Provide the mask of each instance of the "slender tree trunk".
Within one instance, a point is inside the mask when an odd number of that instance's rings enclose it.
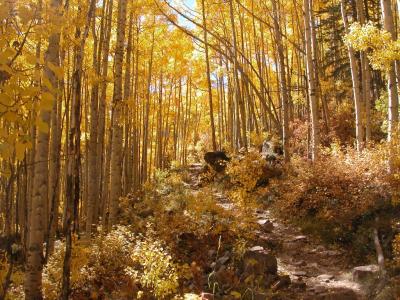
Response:
[[[307,73],[308,93],[309,103],[311,118],[311,152],[312,160],[314,161],[318,159],[319,142],[319,124],[318,109],[316,95],[316,87],[314,75],[315,74],[313,61],[312,56],[311,34],[310,19],[310,5],[309,0],[304,0],[304,19],[305,33],[306,55],[306,67]]]
[[[388,141],[392,143],[392,141],[397,129],[399,117],[398,112],[399,105],[398,100],[398,93],[396,84],[395,63],[394,61],[391,65],[387,75],[388,80],[387,85],[389,98],[388,109]],[[393,17],[391,4],[391,0],[381,0],[382,17],[383,21],[384,29],[392,34],[392,39],[395,40],[395,35]],[[392,157],[390,160],[393,161]],[[392,169],[393,166],[389,167]],[[389,164],[392,165],[392,163]]]
[[[108,162],[105,149],[106,125],[106,115],[107,83],[109,58],[109,54],[111,35],[113,8],[113,0],[108,0],[106,19],[104,34],[104,42],[102,46],[102,62],[101,67],[102,71],[101,74],[102,80],[100,84],[100,89],[98,115],[99,117],[98,121],[97,154],[97,167],[96,172],[101,176],[97,183],[97,192],[99,195],[99,201],[94,203],[94,212],[93,219],[95,223],[97,223],[100,209],[101,206],[104,210],[107,195],[102,191],[109,190],[104,188],[108,179],[104,169],[107,169],[106,164]],[[104,214],[100,214],[103,216],[103,225],[106,220],[104,218]]]
[[[72,91],[71,112],[70,125],[68,135],[68,152],[71,156],[68,161],[66,178],[65,221],[65,253],[63,265],[61,296],[61,300],[68,300],[70,292],[70,281],[72,249],[72,236],[73,226],[76,230],[77,222],[77,213],[80,196],[80,184],[81,178],[80,169],[81,151],[80,147],[81,135],[80,127],[81,123],[81,104],[82,94],[81,94],[84,53],[85,45],[95,8],[96,0],[90,0],[88,8],[86,23],[82,34],[81,28],[77,27],[75,33],[75,38],[80,41],[74,48],[75,61],[74,62],[74,70],[72,76]],[[83,8],[79,7],[78,12]]]
[[[202,3],[202,11],[203,31],[204,43],[205,51],[206,69],[208,96],[209,101],[210,117],[210,121],[212,137],[212,143],[213,151],[217,150],[216,136],[215,131],[215,125],[213,108],[213,104],[212,89],[210,73],[211,72],[210,67],[209,53],[207,35],[206,13],[205,10],[205,2],[206,1],[202,0],[201,5]]]
[[[120,0],[118,6],[117,37],[117,41],[115,53],[115,76],[114,81],[113,108],[112,131],[111,160],[110,159],[111,167],[110,194],[110,213],[109,228],[115,223],[118,210],[119,198],[121,196],[122,174],[122,148],[123,138],[122,136],[123,132],[121,122],[123,103],[123,97],[122,93],[123,82],[122,73],[124,53],[124,47],[125,31],[127,8],[127,0]]]
[[[362,106],[361,108],[362,103],[360,89],[360,85],[358,67],[358,63],[357,63],[353,48],[350,46],[348,46],[348,53],[350,61],[351,73],[352,75],[353,93],[355,108],[356,129],[356,133],[357,151],[362,151],[364,143],[364,137],[362,119]],[[347,33],[349,28],[346,9],[344,0],[341,0],[341,9],[344,26]]]
[[[360,56],[361,56],[362,80],[362,92],[363,100],[365,107],[365,140],[367,144],[371,138],[371,89],[371,74],[369,64],[369,60],[367,56],[365,51],[362,51]],[[356,4],[358,20],[362,26],[366,23],[364,9],[362,0],[356,0]]]
[[[280,18],[278,13],[276,0],[272,0],[272,4],[274,24],[274,28],[278,58],[279,68],[279,78],[281,93],[282,112],[283,114],[282,138],[283,146],[285,161],[290,161],[289,144],[289,114],[288,110],[289,106],[288,99],[288,93],[286,77],[284,55],[284,51],[282,41],[282,34],[280,29],[279,22]]]
[[[43,258],[43,247],[45,228],[45,222],[46,217],[44,209],[48,199],[48,166],[49,144],[49,128],[40,128],[37,143],[35,155],[35,172],[32,195],[32,207],[30,220],[27,258],[25,278],[25,299],[42,299],[42,280]],[[60,33],[52,33],[49,38],[49,42],[47,50],[45,54],[45,61],[54,64],[55,66],[59,65],[59,51]],[[45,88],[44,92],[51,94],[54,99],[58,99],[56,91],[57,83],[56,76],[46,63],[44,70],[44,75],[52,85],[53,89],[49,90]],[[40,109],[39,118],[50,128],[51,114],[50,110]],[[50,5],[56,10],[60,8],[61,4],[61,0],[53,0]]]
[[[97,166],[98,159],[97,155],[98,147],[98,121],[99,117],[98,112],[99,98],[98,100],[99,92],[99,83],[96,81],[92,86],[90,104],[90,137],[88,145],[88,162],[87,160],[88,168],[88,183],[87,187],[88,193],[86,212],[86,238],[90,240],[93,224],[98,222],[94,219],[95,204],[98,200],[98,182],[100,178]],[[96,24],[96,18],[93,18],[92,25],[92,30],[94,42],[93,55],[93,68],[96,75],[100,77],[100,61],[99,52],[97,48],[102,46],[98,41],[95,28]]]

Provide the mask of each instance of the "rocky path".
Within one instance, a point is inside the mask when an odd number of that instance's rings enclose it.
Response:
[[[353,280],[352,268],[348,267],[345,262],[346,253],[340,250],[332,249],[328,249],[321,245],[310,237],[302,234],[299,229],[284,224],[278,220],[272,217],[269,210],[257,212],[257,218],[264,228],[259,234],[259,243],[265,247],[275,249],[274,253],[278,261],[278,273],[288,274],[290,276],[293,288],[297,289],[297,294],[302,299],[366,299],[365,293],[363,287],[358,283]]]
[[[365,287],[353,279],[353,267],[346,264],[346,254],[343,250],[337,249],[329,249],[322,245],[311,237],[301,233],[300,229],[292,225],[286,225],[285,222],[274,217],[268,209],[255,211],[255,216],[261,228],[257,233],[256,245],[253,248],[254,250],[267,251],[271,253],[276,257],[278,264],[278,275],[287,275],[291,278],[287,288],[290,299],[320,299],[327,300],[331,299],[340,300],[362,300],[367,299]],[[215,197],[221,204],[224,208],[229,209],[229,200],[224,195],[223,191],[214,190]],[[198,189],[198,175],[200,171],[200,165],[191,165],[191,172],[193,177],[192,186],[194,189]]]

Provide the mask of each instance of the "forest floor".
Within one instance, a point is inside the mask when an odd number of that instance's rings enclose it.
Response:
[[[262,249],[271,252],[277,259],[279,276],[289,275],[291,284],[284,284],[276,290],[281,290],[274,299],[367,299],[367,286],[354,281],[352,271],[355,266],[350,264],[348,255],[343,249],[330,247],[317,240],[316,238],[302,233],[301,229],[274,214],[268,206],[262,204],[253,212],[260,229],[256,231],[251,249]],[[209,189],[211,185],[215,198],[221,206],[228,210],[234,205],[225,194],[223,185],[212,182],[207,185]],[[190,186],[195,194],[205,186],[198,185],[202,164],[192,164],[189,170],[192,178]],[[255,293],[251,299],[270,299],[267,294]]]

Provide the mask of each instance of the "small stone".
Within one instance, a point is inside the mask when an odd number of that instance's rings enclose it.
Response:
[[[256,245],[258,246],[253,246],[253,247],[248,250],[250,251],[261,251],[265,249],[261,246]]]
[[[298,241],[303,241],[307,240],[307,237],[303,235],[300,235],[295,237],[291,240],[295,242]]]
[[[301,261],[293,262],[294,267],[295,266],[306,266],[307,265],[305,261],[303,260],[299,260]]]
[[[270,220],[266,219],[261,219],[256,222],[261,226],[261,227],[264,232],[272,232],[274,228],[274,226],[272,222]]]
[[[308,274],[304,271],[294,271],[292,274],[296,276],[302,276],[303,277],[307,275]]]
[[[378,265],[367,265],[363,266],[360,266],[353,268],[353,272],[352,273],[354,282],[355,281],[360,282],[372,279],[378,276],[380,270]]]
[[[327,274],[323,274],[318,276],[317,275],[317,279],[321,281],[328,282],[333,279],[334,279],[334,275]]]

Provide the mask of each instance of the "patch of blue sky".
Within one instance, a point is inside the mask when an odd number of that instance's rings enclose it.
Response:
[[[175,1],[171,1],[171,3],[180,10],[183,14],[188,15],[188,17],[193,18],[193,15],[196,8],[196,0],[173,0]],[[192,24],[192,23],[183,17],[182,16],[178,16],[178,20],[179,24],[187,28],[192,29],[196,26]]]

